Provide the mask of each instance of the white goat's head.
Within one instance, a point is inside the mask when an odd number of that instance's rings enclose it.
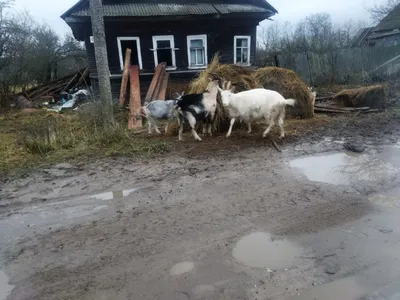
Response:
[[[218,85],[218,91],[220,92],[221,96],[221,101],[223,106],[225,107],[230,105],[232,95],[233,95],[235,89],[234,85],[231,89],[227,90],[225,90],[221,89]]]

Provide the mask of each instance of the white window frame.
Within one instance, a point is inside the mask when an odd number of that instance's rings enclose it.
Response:
[[[174,36],[172,35],[161,35],[157,36],[153,36],[152,38],[153,42],[153,49],[149,49],[153,51],[155,65],[155,69],[157,67],[159,63],[158,59],[157,48],[157,41],[166,41],[166,40],[170,41],[172,58],[172,66],[167,67],[166,70],[175,70],[176,68],[176,58],[175,51],[180,49],[176,48],[175,49]]]
[[[208,59],[207,50],[208,52],[207,43],[207,35],[205,34],[201,34],[203,35],[188,35],[187,38],[187,43],[188,63],[188,68],[191,69],[202,69],[207,67],[208,63]],[[191,65],[190,45],[191,40],[199,40],[199,39],[203,40],[204,52],[204,65],[192,66]]]
[[[121,41],[136,41],[138,58],[139,68],[141,71],[143,68],[141,51],[140,38],[138,37],[117,37],[117,41],[119,54],[120,66],[122,72],[124,69],[124,63],[125,53],[122,53],[122,48]]]
[[[234,39],[234,64],[238,64],[248,66],[252,65],[251,64],[251,36],[238,35],[236,36],[235,34]],[[237,62],[237,40],[239,39],[247,39],[248,41],[248,61],[247,63],[243,63]]]

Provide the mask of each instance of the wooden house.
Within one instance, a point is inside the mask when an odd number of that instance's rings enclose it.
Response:
[[[381,20],[377,26],[373,27],[363,28],[358,31],[351,42],[351,47],[362,47],[366,46],[373,47],[388,47],[400,45],[400,4],[396,5],[392,10]]]
[[[205,69],[215,53],[219,52],[222,63],[234,63],[249,66],[253,63],[256,51],[256,28],[260,22],[276,14],[277,10],[264,0],[154,0],[103,0],[103,7],[107,48],[113,96],[117,96],[120,87],[125,49],[129,47],[132,51],[131,58],[131,64],[138,65],[140,69],[141,82],[148,83],[158,63],[166,62],[170,77],[177,76],[191,79],[198,70]],[[81,0],[61,16],[70,27],[76,39],[85,42],[92,85],[96,87],[97,75],[88,0]]]

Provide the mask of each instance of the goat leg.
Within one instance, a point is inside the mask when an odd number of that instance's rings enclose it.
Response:
[[[230,137],[232,130],[234,124],[236,119],[234,118],[233,117],[230,121],[230,126],[228,132],[226,136],[227,138]]]

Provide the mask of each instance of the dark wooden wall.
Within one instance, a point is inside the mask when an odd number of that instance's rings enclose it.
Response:
[[[142,73],[153,72],[155,67],[153,52],[152,36],[157,35],[174,35],[175,47],[180,49],[175,51],[176,59],[177,71],[188,70],[187,39],[187,35],[207,34],[208,63],[210,62],[215,53],[219,52],[222,63],[233,63],[234,45],[234,35],[247,35],[251,36],[251,55],[250,60],[253,64],[256,50],[256,30],[257,22],[241,21],[211,20],[207,22],[167,22],[152,24],[136,24],[128,22],[106,22],[105,29],[110,72],[113,74],[121,74],[118,48],[117,37],[130,36],[138,36],[140,39],[143,68]],[[95,61],[94,45],[89,42],[90,31],[85,36],[85,42],[88,58],[88,62],[92,78],[97,76]]]

